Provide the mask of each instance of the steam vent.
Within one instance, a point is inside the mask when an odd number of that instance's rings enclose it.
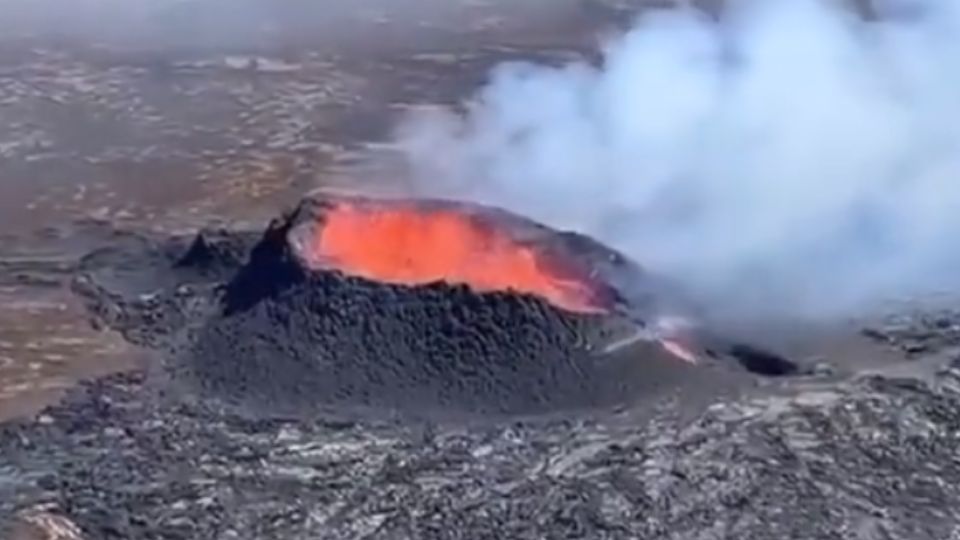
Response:
[[[437,200],[389,200],[337,195],[316,195],[306,199],[255,239],[206,233],[180,247],[154,247],[151,260],[164,260],[164,253],[180,253],[165,263],[180,291],[152,299],[151,313],[113,317],[114,325],[167,351],[166,381],[197,395],[212,397],[245,411],[310,415],[322,410],[363,411],[397,410],[415,414],[535,414],[616,406],[659,390],[692,368],[653,345],[642,344],[605,354],[604,346],[635,333],[637,327],[620,316],[625,299],[609,277],[643,279],[642,270],[619,254],[583,236],[557,231],[499,209]],[[183,283],[213,275],[222,281],[208,286],[211,301],[205,310],[184,299]],[[89,298],[103,297],[103,275],[92,272],[79,288]],[[167,338],[144,338],[143,321],[165,321]],[[116,261],[102,255],[94,266],[117,268]],[[117,313],[100,302],[95,312]],[[249,256],[240,254],[244,240],[250,244]],[[131,311],[131,303],[118,310]]]

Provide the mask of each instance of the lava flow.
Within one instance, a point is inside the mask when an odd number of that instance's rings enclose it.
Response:
[[[555,230],[504,210],[475,204],[433,199],[376,199],[359,196],[326,194],[308,199],[307,210],[301,207],[297,226],[290,234],[296,253],[306,267],[314,271],[332,271],[383,283],[418,286],[441,282],[453,285],[465,285],[477,292],[510,292],[535,296],[557,308],[571,313],[620,316],[638,325],[636,335],[607,349],[611,351],[639,340],[659,342],[671,354],[690,362],[697,362],[685,330],[667,322],[679,319],[663,301],[669,295],[654,284],[658,281],[622,255],[582,235]]]
[[[544,239],[546,230],[498,210],[441,201],[379,200],[352,198],[336,198],[328,205],[319,222],[303,243],[301,255],[311,270],[335,269],[346,274],[392,284],[421,285],[438,282],[465,285],[478,292],[507,291],[538,296],[556,307],[578,313],[611,313],[616,295],[608,285],[594,277],[588,265],[559,253]]]

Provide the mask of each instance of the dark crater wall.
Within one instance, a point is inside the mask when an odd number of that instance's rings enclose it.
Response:
[[[592,356],[590,342],[604,333],[601,321],[564,315],[534,299],[506,294],[476,294],[463,287],[441,285],[413,288],[386,286],[329,273],[319,273],[241,312],[212,320],[191,337],[189,346],[178,359],[176,378],[186,376],[206,394],[228,397],[229,401],[290,412],[321,404],[421,409],[439,408],[469,412],[541,412],[573,406],[597,406],[628,398],[631,385],[624,376],[641,377],[639,370],[625,362]]]

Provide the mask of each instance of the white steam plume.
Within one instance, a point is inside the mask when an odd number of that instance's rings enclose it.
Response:
[[[835,2],[811,0],[734,0],[719,23],[684,9],[647,13],[630,32],[606,48],[602,68],[577,63],[560,68],[522,64],[501,65],[464,115],[445,112],[410,117],[398,136],[415,170],[416,187],[424,194],[454,197],[499,205],[559,227],[588,233],[628,253],[651,268],[675,276],[706,298],[741,315],[847,316],[887,298],[960,289],[960,2],[952,0],[887,0],[875,2],[880,21],[865,21]]]

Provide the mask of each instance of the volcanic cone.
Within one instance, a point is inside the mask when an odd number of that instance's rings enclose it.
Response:
[[[499,209],[437,200],[386,200],[317,194],[271,225],[251,253],[249,261],[226,285],[218,314],[191,335],[173,365],[174,380],[186,381],[204,395],[214,395],[248,410],[293,413],[331,407],[477,412],[528,413],[616,404],[649,391],[663,377],[651,374],[658,369],[683,369],[649,349],[644,357],[598,354],[604,344],[631,333],[635,324],[617,315],[624,296],[607,278],[611,271],[641,275],[641,270],[621,255],[583,236],[557,231]]]

